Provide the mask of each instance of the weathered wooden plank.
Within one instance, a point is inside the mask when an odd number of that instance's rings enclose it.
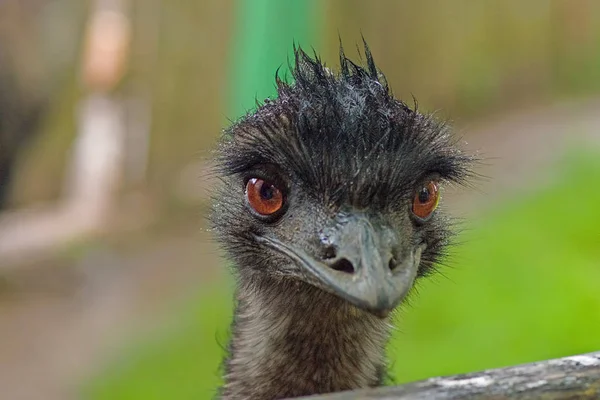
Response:
[[[512,399],[525,400],[600,399],[600,352],[586,354],[509,367],[447,377],[438,377],[394,387],[387,387],[310,397],[313,400],[368,399],[423,400],[488,399],[499,400]]]

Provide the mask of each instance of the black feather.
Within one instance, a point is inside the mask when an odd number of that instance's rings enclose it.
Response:
[[[383,207],[396,203],[415,185],[428,174],[437,174],[443,179],[461,183],[470,175],[469,166],[472,158],[459,150],[447,125],[431,117],[410,109],[405,103],[393,97],[384,76],[377,68],[365,41],[366,67],[359,66],[347,58],[340,46],[340,74],[330,72],[316,55],[312,58],[300,48],[294,48],[295,61],[292,70],[293,83],[288,83],[277,77],[277,98],[266,102],[255,112],[244,116],[226,132],[229,139],[223,146],[220,161],[223,174],[234,174],[247,170],[258,164],[273,164],[285,168],[317,196],[332,204],[348,202],[360,207],[368,206]]]

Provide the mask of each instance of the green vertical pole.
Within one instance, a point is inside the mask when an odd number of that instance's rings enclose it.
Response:
[[[229,85],[227,115],[231,119],[238,118],[254,108],[256,99],[262,100],[275,94],[275,71],[280,67],[280,76],[284,76],[288,69],[287,59],[293,60],[292,46],[294,42],[308,50],[312,47],[317,48],[318,22],[317,0],[235,0],[235,23],[232,44],[232,55]]]

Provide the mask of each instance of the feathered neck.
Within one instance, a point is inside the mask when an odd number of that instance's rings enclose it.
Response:
[[[228,358],[225,362],[225,383],[221,390],[222,398],[230,400],[249,399],[269,400],[354,389],[381,385],[385,375],[385,346],[388,340],[390,328],[388,322],[356,308],[340,299],[302,282],[254,275],[241,276],[237,290],[237,301]]]

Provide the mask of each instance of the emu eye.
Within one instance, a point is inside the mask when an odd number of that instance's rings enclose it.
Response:
[[[430,181],[429,183],[418,190],[415,194],[413,201],[412,211],[418,218],[424,219],[430,216],[437,207],[439,202],[439,191],[436,182]]]
[[[250,178],[246,185],[246,196],[248,203],[257,214],[264,216],[269,216],[281,210],[283,203],[283,192],[274,185],[269,183],[262,179],[256,178]]]

